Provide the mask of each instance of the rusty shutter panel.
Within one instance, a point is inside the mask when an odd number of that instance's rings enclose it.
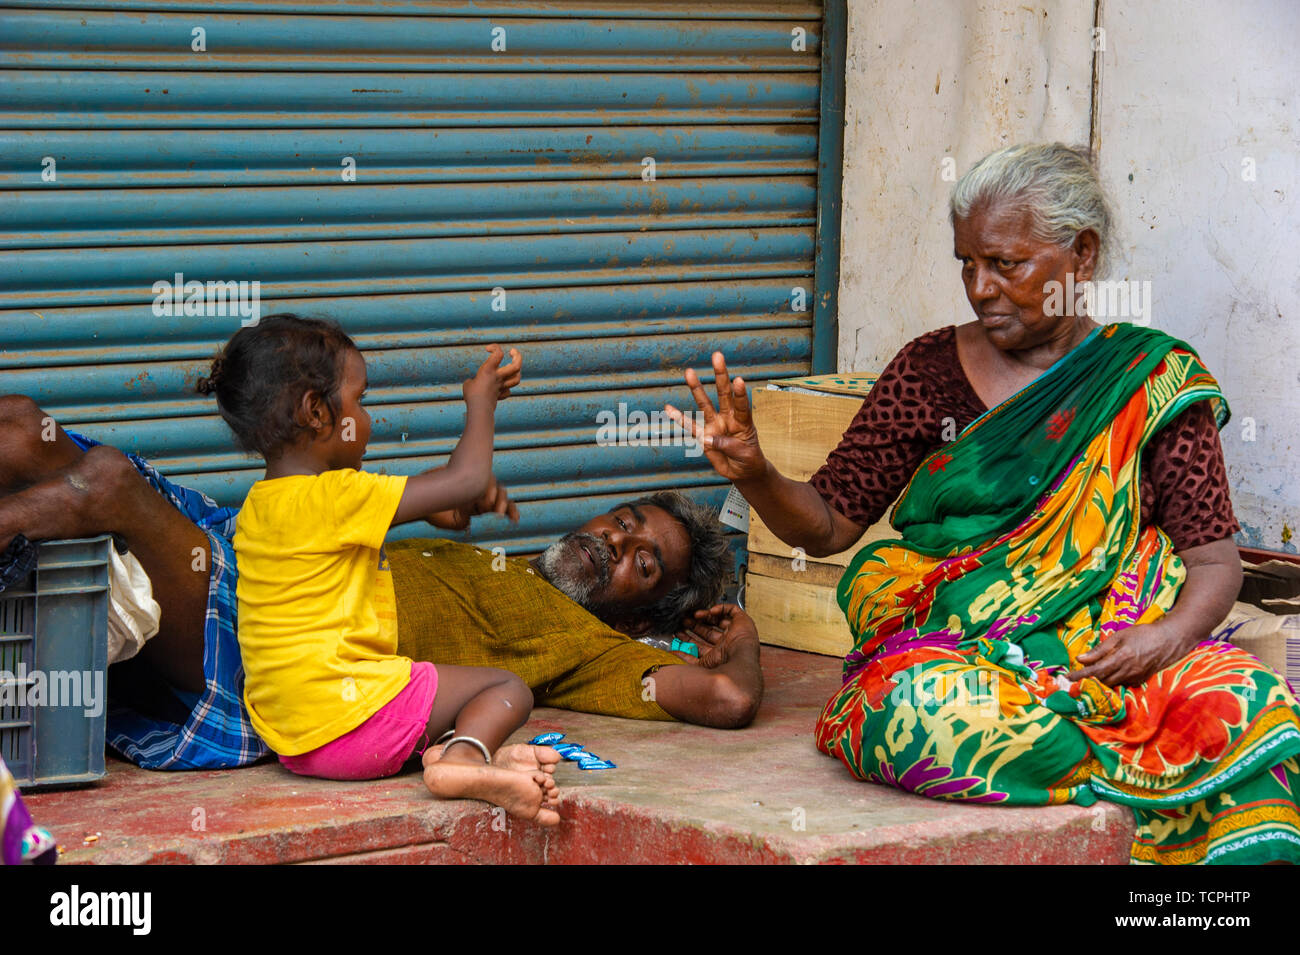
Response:
[[[192,387],[213,352],[238,326],[238,315],[156,315],[154,282],[259,282],[261,315],[288,310],[337,319],[367,357],[373,430],[368,467],[410,474],[441,462],[460,434],[460,388],[490,340],[518,346],[526,355],[524,386],[498,408],[496,472],[522,506],[518,528],[492,518],[475,527],[477,539],[531,551],[620,498],[674,486],[717,505],[725,488],[702,459],[681,447],[598,447],[598,414],[657,410],[688,399],[680,374],[719,347],[750,381],[809,373],[812,353],[821,43],[821,6],[811,3],[405,3],[215,0],[189,12],[170,2],[54,2],[7,9],[0,21],[0,392],[29,394],[66,426],[151,458],[171,477],[233,505],[261,474],[260,463],[236,453],[226,427]],[[427,525],[408,525],[396,534],[427,534]]]

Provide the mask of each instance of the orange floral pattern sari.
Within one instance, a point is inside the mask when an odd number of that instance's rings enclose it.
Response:
[[[1228,412],[1217,384],[1189,347],[1151,329],[1116,324],[1099,330],[1038,380],[971,424],[959,437],[921,462],[891,518],[902,539],[870,543],[857,554],[841,581],[838,597],[855,637],[841,689],[828,701],[817,726],[817,744],[860,778],[939,798],[1002,804],[1094,803],[1098,798],[1130,805],[1138,818],[1134,862],[1221,862],[1300,861],[1300,822],[1295,791],[1300,782],[1300,709],[1286,681],[1243,650],[1209,640],[1138,687],[1109,687],[1090,677],[1074,684],[1066,678],[1080,656],[1123,628],[1156,621],[1173,607],[1186,573],[1168,538],[1158,527],[1139,528],[1141,449],[1156,432],[1195,401],[1212,400],[1222,427]]]

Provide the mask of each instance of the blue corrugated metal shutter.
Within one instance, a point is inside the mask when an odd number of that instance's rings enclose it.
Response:
[[[239,326],[236,316],[155,316],[153,286],[159,280],[259,281],[262,314],[288,310],[336,318],[366,352],[374,428],[368,456],[371,468],[408,474],[438,463],[456,441],[463,415],[459,388],[491,340],[525,352],[525,385],[498,408],[497,473],[522,505],[518,529],[493,521],[477,531],[518,551],[535,548],[611,502],[652,488],[681,487],[716,504],[723,488],[704,462],[678,447],[598,447],[597,414],[686,400],[680,372],[720,347],[752,381],[808,373],[812,361],[821,87],[821,8],[817,3],[457,3],[217,0],[201,3],[54,1],[5,10],[0,25],[0,391],[31,395],[63,424],[151,458],[169,475],[226,503],[237,503],[260,473],[258,463],[234,452],[228,431],[192,386],[214,351]]]

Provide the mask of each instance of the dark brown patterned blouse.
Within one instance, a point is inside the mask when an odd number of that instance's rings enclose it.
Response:
[[[954,325],[924,334],[904,347],[883,372],[836,449],[810,482],[823,498],[851,521],[865,528],[881,518],[900,493],[924,457],[988,410],[975,392],[959,362]],[[1229,537],[1240,529],[1232,509],[1221,444],[1210,404],[1203,400],[1189,407],[1158,433],[1144,450],[1140,490],[1142,527],[1154,523],[1171,536],[1176,552]]]

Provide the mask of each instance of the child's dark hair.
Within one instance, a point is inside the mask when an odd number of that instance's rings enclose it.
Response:
[[[346,354],[357,347],[335,322],[283,313],[262,318],[257,324],[239,329],[213,361],[208,375],[199,379],[195,387],[199,394],[216,396],[219,411],[242,449],[269,458],[295,442],[300,434],[311,429],[295,420],[295,410],[306,391],[320,392],[331,413],[331,427],[341,413],[338,396]]]

